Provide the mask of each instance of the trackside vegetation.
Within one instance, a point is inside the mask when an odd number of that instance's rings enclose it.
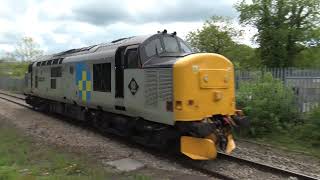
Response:
[[[148,177],[143,175],[129,173],[121,174],[116,174],[110,169],[105,168],[81,154],[77,154],[66,152],[56,147],[51,147],[47,145],[41,144],[38,142],[34,142],[31,138],[27,137],[14,127],[6,123],[0,122],[0,180],[56,180],[64,179],[69,180],[88,179],[97,180],[114,179],[114,177],[125,179],[139,180],[142,179],[151,179]]]
[[[19,78],[23,78],[26,72],[27,72],[27,67],[28,69],[29,62],[10,61],[9,61],[0,61],[0,77],[10,77]]]
[[[285,86],[283,84],[280,80],[274,79],[270,73],[262,75],[257,75],[256,79],[250,82],[245,82],[241,83],[239,90],[237,92],[237,104],[250,118],[251,125],[249,135],[257,137],[270,133],[275,132],[280,132],[284,130],[289,128],[289,126],[296,124],[299,119],[298,108],[295,104],[294,94],[292,90]]]
[[[307,113],[299,113],[298,108],[295,102],[295,96],[292,90],[284,85],[280,80],[273,78],[271,74],[268,73],[264,74],[257,74],[257,78],[251,81],[240,84],[239,90],[237,92],[237,103],[240,109],[242,109],[250,121],[250,127],[245,131],[240,132],[240,137],[250,138],[270,144],[273,144],[282,147],[287,147],[288,149],[301,151],[320,157],[320,107]]]
[[[0,180],[23,179],[102,179],[111,175],[101,168],[97,167],[91,163],[87,163],[85,160],[70,154],[61,152],[57,150],[49,148],[43,145],[35,144],[28,138],[24,136],[14,128],[6,125],[0,124]]]

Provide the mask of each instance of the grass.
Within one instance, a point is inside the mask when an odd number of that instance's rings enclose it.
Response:
[[[92,164],[88,164],[85,158],[77,157],[70,153],[61,152],[57,149],[35,143],[30,139],[20,134],[17,130],[12,127],[1,125],[0,128],[0,180],[15,179],[44,179],[42,180],[51,179],[104,179],[111,174],[102,169]]]
[[[92,179],[96,180],[103,179],[112,179],[113,174],[119,177],[119,174],[116,174],[94,162],[83,155],[75,154],[69,152],[65,152],[54,147],[50,147],[42,144],[36,143],[28,137],[24,136],[16,129],[7,125],[0,124],[0,180],[9,180],[13,179],[16,180],[49,180],[64,179],[68,180],[79,179]],[[120,178],[129,179],[146,180],[151,178],[143,175],[133,174],[120,174]]]
[[[235,137],[240,137],[241,139],[245,139],[250,141],[252,142],[256,142],[264,144],[273,146],[277,148],[291,152],[296,152],[312,156],[316,158],[320,158],[320,147],[318,146],[313,146],[312,144],[307,141],[300,140],[297,136],[297,135],[293,133],[284,132],[282,133],[274,133],[262,136],[263,137],[250,137],[237,134],[239,133],[234,133]]]
[[[310,143],[302,140],[297,139],[294,134],[295,133],[285,133],[281,134],[277,133],[275,133],[262,137],[264,138],[258,138],[254,139],[255,141],[272,145],[279,148],[291,151],[299,152],[312,156],[319,158],[320,158],[320,147],[318,146],[314,146]]]
[[[27,71],[27,70],[29,63],[27,62],[4,62],[0,61],[0,78],[1,76],[12,77],[20,78],[24,77],[24,76]]]
[[[263,143],[269,144],[279,148],[291,151],[300,152],[310,155],[317,158],[320,158],[320,130],[319,132],[320,124],[320,107],[307,113],[301,114],[301,120],[296,124],[288,124],[287,128],[280,131],[274,131],[263,135],[257,136],[253,139],[258,142]],[[255,137],[252,134],[251,137]]]

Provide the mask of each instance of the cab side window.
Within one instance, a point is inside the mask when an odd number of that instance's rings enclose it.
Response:
[[[106,92],[111,92],[111,63],[104,63],[100,64],[93,64],[93,91]]]
[[[138,68],[140,67],[140,63],[139,61],[137,48],[133,48],[135,49],[131,49],[127,50],[126,55],[126,62],[127,68]]]
[[[183,53],[192,53],[192,49],[180,39],[179,40],[180,46]]]

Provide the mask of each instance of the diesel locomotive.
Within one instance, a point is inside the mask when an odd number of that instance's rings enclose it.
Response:
[[[229,154],[236,147],[232,136],[231,129],[241,118],[235,106],[234,69],[232,63],[222,55],[210,53],[194,53],[190,46],[175,34],[164,31],[151,35],[123,38],[107,43],[76,49],[69,50],[59,53],[40,57],[30,64],[26,75],[27,89],[25,93],[27,95],[26,102],[36,110],[60,114],[81,121],[86,121],[92,124],[101,131],[120,135],[147,146],[171,149],[177,148],[188,157],[198,160],[216,159],[218,147]]]

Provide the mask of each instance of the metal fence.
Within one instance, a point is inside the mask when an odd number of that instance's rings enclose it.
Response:
[[[236,88],[238,89],[242,82],[250,81],[254,79],[258,76],[268,72],[271,73],[274,78],[278,78],[283,82],[285,86],[291,88],[296,96],[296,102],[301,112],[307,112],[316,107],[320,105],[320,69],[308,69],[286,68],[273,68],[267,69],[268,68],[254,71],[250,70],[246,71],[238,70],[236,72]]]
[[[26,87],[25,80],[25,79],[18,78],[6,77],[0,77],[0,89],[10,91],[23,92],[25,87]]]

